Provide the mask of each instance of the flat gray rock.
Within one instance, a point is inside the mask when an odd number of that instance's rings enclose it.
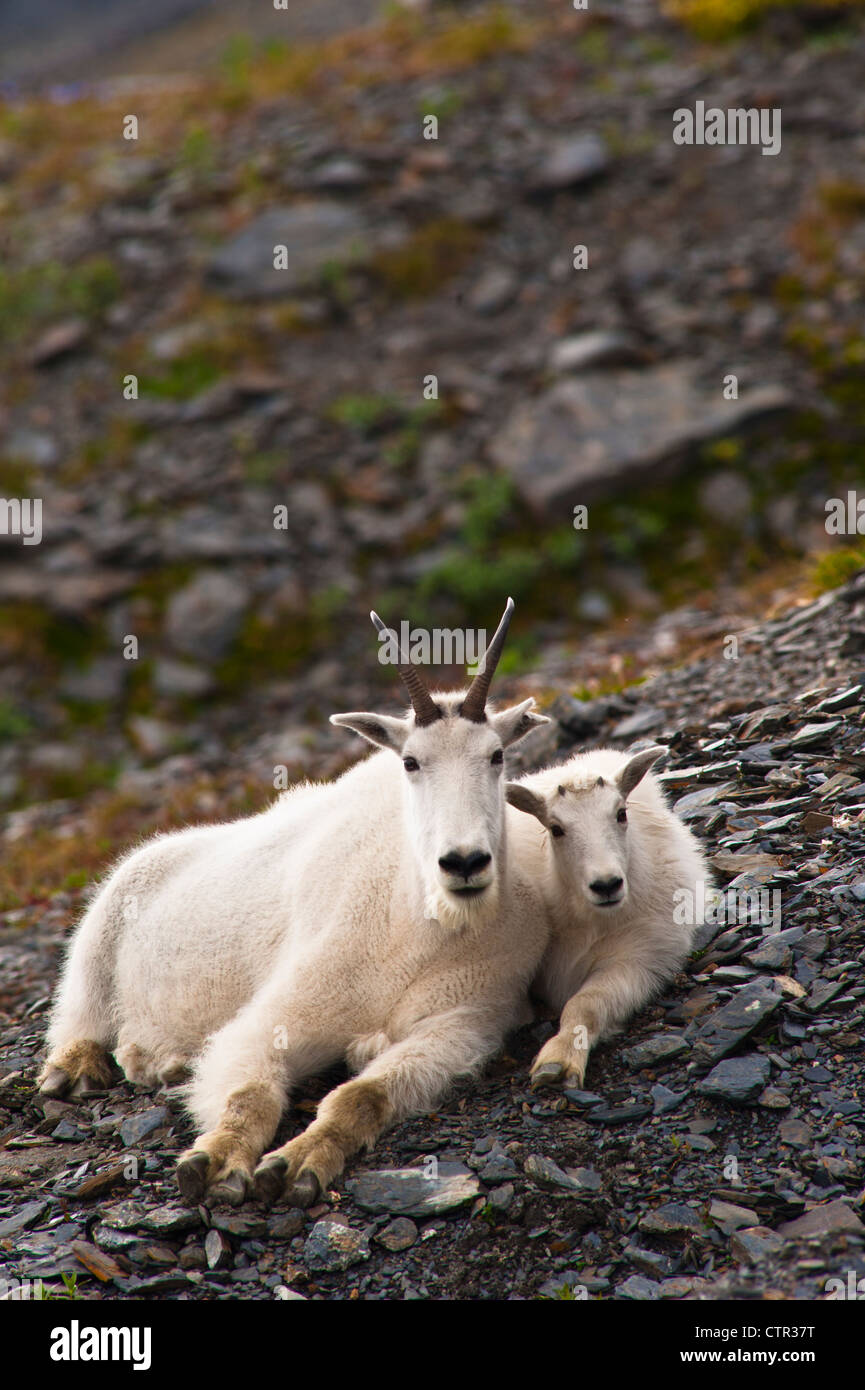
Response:
[[[755,1032],[780,1007],[783,995],[759,981],[739,989],[734,997],[715,1012],[696,1028],[692,1043],[693,1056],[700,1062],[712,1064],[720,1061]]]
[[[369,226],[357,211],[334,200],[319,199],[291,206],[272,208],[259,215],[216,252],[208,267],[209,279],[230,293],[242,298],[261,298],[291,293],[310,285],[329,264],[362,260],[369,252],[372,240]],[[274,269],[274,249],[277,245],[287,247],[287,263],[284,269]]]
[[[784,388],[768,384],[745,394],[737,401],[724,401],[718,388],[710,390],[698,382],[691,364],[679,362],[638,370],[628,369],[589,372],[558,381],[538,397],[519,402],[491,442],[489,450],[492,460],[511,475],[528,504],[541,515],[563,519],[576,503],[586,504],[618,493],[623,486],[651,476],[657,482],[659,464],[668,463],[668,478],[680,472],[685,456],[701,443],[736,431],[762,417],[792,408],[792,398]]]
[[[659,1066],[669,1062],[689,1051],[689,1044],[682,1034],[670,1033],[668,1034],[659,1034],[623,1051],[623,1059],[628,1067],[632,1070]]]
[[[771,1064],[767,1058],[752,1053],[752,1055],[722,1060],[696,1088],[702,1095],[736,1104],[744,1104],[757,1098],[767,1084],[771,1071]]]
[[[435,1176],[427,1176],[422,1168],[388,1169],[365,1173],[345,1185],[359,1207],[374,1214],[386,1212],[418,1219],[425,1219],[459,1210],[473,1202],[482,1193],[478,1179],[462,1164],[440,1163]]]
[[[859,1218],[844,1201],[839,1199],[816,1206],[801,1216],[779,1227],[779,1235],[788,1238],[805,1238],[813,1236],[844,1234],[851,1234],[865,1235],[865,1226]]]

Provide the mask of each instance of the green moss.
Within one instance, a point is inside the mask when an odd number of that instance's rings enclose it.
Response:
[[[175,400],[189,400],[215,383],[221,375],[221,368],[213,348],[201,347],[190,351],[174,359],[160,372],[143,372],[139,380],[139,393],[141,397],[154,396]]]
[[[5,699],[0,701],[0,742],[16,741],[31,731],[33,726],[29,716],[10,701]]]
[[[94,257],[70,267],[54,262],[15,269],[0,269],[0,346],[13,346],[33,334],[35,330],[51,321],[70,316],[80,316],[89,321],[97,320],[118,295],[120,287],[119,276],[113,264],[106,257]]]
[[[346,427],[363,436],[368,436],[374,433],[386,423],[392,422],[400,410],[391,397],[373,394],[351,393],[339,397],[331,403],[327,410],[327,417],[336,423]]]
[[[841,547],[827,552],[814,563],[809,577],[810,585],[814,593],[818,595],[841,586],[865,568],[865,542],[857,546]]]
[[[865,185],[855,181],[836,179],[823,184],[819,191],[821,203],[830,215],[844,222],[852,221],[865,216]]]
[[[483,236],[478,229],[450,216],[431,221],[417,230],[403,245],[379,252],[370,262],[371,274],[391,298],[406,299],[427,297],[440,290],[442,286],[468,263],[478,250]]]

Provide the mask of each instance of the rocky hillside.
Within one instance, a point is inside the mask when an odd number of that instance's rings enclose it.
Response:
[[[357,31],[300,43],[233,40],[213,72],[177,71],[8,98],[0,109],[0,494],[43,501],[40,545],[0,535],[0,803],[13,808],[120,786],[170,755],[220,756],[252,732],[305,724],[335,681],[334,650],[350,665],[366,659],[370,599],[392,620],[458,625],[489,623],[510,591],[521,613],[512,666],[543,665],[549,653],[681,604],[758,611],[762,601],[733,594],[759,575],[785,581],[800,555],[827,543],[824,506],[861,472],[861,304],[865,206],[861,167],[863,19],[855,5],[773,13],[746,36],[695,33],[679,0],[668,6],[469,5],[400,12]],[[673,111],[700,98],[725,107],[758,103],[783,110],[782,152],[767,159],[755,146],[687,147],[672,143]],[[829,577],[862,563],[841,540]]]
[[[0,1143],[0,1278],[70,1284],[80,1298],[615,1298],[619,1299],[823,1298],[828,1278],[865,1275],[865,1200],[861,1179],[865,1148],[863,929],[865,922],[865,581],[865,574],[823,600],[742,632],[736,660],[713,654],[613,696],[581,701],[563,693],[552,707],[557,722],[538,734],[522,763],[534,766],[600,740],[624,747],[646,732],[670,748],[662,779],[677,810],[707,845],[728,909],[700,932],[697,950],[668,993],[591,1056],[586,1091],[530,1092],[527,1065],[553,1025],[542,1022],[516,1035],[480,1081],[459,1086],[437,1113],[398,1126],[312,1209],[182,1207],[171,1169],[192,1136],[174,1091],[146,1095],[127,1084],[79,1105],[36,1097],[33,1086],[43,1018],[78,894],[61,892],[42,905],[28,933],[8,914],[0,948]],[[306,1124],[317,1099],[339,1079],[335,1074],[302,1088],[280,1131],[287,1138]]]
[[[231,41],[213,69],[172,61],[0,101],[0,500],[42,502],[39,544],[0,533],[0,1280],[38,1279],[82,1298],[610,1298],[648,1300],[824,1297],[830,1276],[864,1275],[865,551],[858,535],[827,536],[826,501],[861,486],[865,182],[861,177],[865,20],[859,3],[599,3],[584,14],[560,3],[424,5],[345,31],[334,0],[324,38]],[[327,715],[399,700],[391,672],[377,664],[368,608],[415,625],[492,626],[509,592],[518,603],[497,693],[536,696],[555,721],[514,752],[514,771],[565,758],[573,748],[659,740],[670,750],[661,774],[672,804],[706,844],[731,915],[713,925],[670,990],[591,1057],[585,1091],[531,1093],[527,1068],[551,1024],[524,1029],[478,1083],[459,1087],[437,1113],[398,1127],[312,1210],[180,1206],[172,1166],[190,1131],[175,1093],[144,1094],[125,1084],[80,1105],[36,1098],[34,1076],[61,952],[90,885],[121,850],[156,829],[250,812],[272,799],[275,775],[330,777],[363,752]],[[672,112],[697,103],[781,108],[783,148],[676,146]],[[334,1074],[302,1089],[283,1124],[285,1138],[304,1126]],[[771,912],[749,916],[748,892]]]

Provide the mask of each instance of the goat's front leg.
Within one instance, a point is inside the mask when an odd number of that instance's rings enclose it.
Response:
[[[579,1088],[583,1085],[590,1050],[599,1039],[622,1023],[651,993],[653,981],[648,971],[636,964],[618,964],[593,971],[582,986],[566,1003],[561,1015],[558,1032],[543,1046],[532,1064],[530,1085],[537,1087],[550,1085]]]
[[[333,1047],[326,1043],[317,1044],[299,1029],[291,1029],[279,1021],[294,1016],[297,1003],[274,994],[271,998],[259,996],[210,1039],[195,1068],[193,1079],[186,1088],[187,1104],[203,1131],[178,1162],[177,1179],[184,1201],[197,1204],[207,1194],[213,1199],[239,1204],[249,1195],[255,1165],[276,1132],[290,1086],[315,1070],[335,1060]]]
[[[255,1196],[266,1202],[285,1196],[296,1206],[309,1206],[343,1171],[346,1161],[361,1148],[370,1149],[383,1131],[406,1117],[432,1109],[455,1076],[474,1073],[501,1042],[494,1016],[462,1007],[420,1022],[406,1038],[385,1049],[357,1077],[336,1088],[320,1102],[316,1118],[302,1134],[264,1157],[254,1175]]]

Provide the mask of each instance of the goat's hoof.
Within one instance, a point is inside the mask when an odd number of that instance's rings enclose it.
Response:
[[[190,1205],[195,1205],[203,1199],[206,1188],[209,1159],[207,1152],[195,1151],[179,1160],[175,1174],[183,1201]]]
[[[241,1205],[246,1199],[249,1192],[249,1183],[246,1175],[238,1169],[233,1169],[216,1183],[210,1190],[209,1197],[212,1202],[224,1202],[234,1206]]]
[[[531,1089],[536,1089],[547,1086],[554,1086],[560,1084],[563,1078],[564,1070],[562,1064],[555,1062],[547,1062],[540,1065],[531,1075]]]
[[[321,1190],[319,1180],[311,1169],[304,1169],[299,1175],[293,1184],[288,1195],[291,1205],[302,1208],[310,1207],[317,1199]]]
[[[83,1099],[105,1095],[107,1090],[102,1086],[91,1076],[86,1073],[82,1073],[71,1087],[70,1096],[76,1099]]]
[[[52,1067],[44,1076],[39,1085],[39,1094],[48,1098],[59,1098],[66,1094],[70,1085],[70,1077],[66,1071],[58,1067]]]
[[[281,1157],[273,1157],[261,1163],[255,1170],[253,1182],[255,1198],[265,1203],[271,1203],[282,1197],[285,1189],[285,1183],[288,1165],[285,1159]]]

